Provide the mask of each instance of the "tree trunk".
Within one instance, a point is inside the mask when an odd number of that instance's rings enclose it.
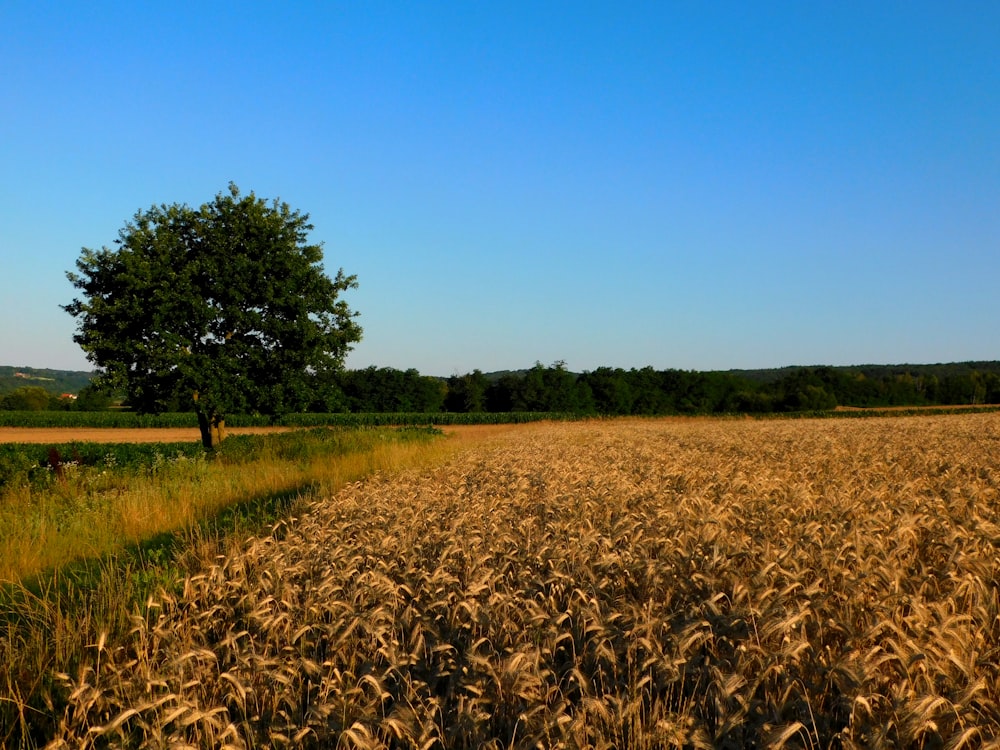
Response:
[[[225,420],[223,415],[215,414],[207,414],[201,410],[197,410],[197,414],[203,447],[207,450],[212,451],[221,443],[225,436]]]

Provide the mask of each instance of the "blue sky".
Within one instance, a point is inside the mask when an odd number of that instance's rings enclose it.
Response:
[[[346,296],[365,331],[347,365],[409,367],[434,375],[519,368],[563,359],[576,372],[604,365],[711,370],[809,364],[924,363],[1000,358],[1000,51],[1000,4],[993,2],[615,2],[75,3],[7,1],[0,6],[0,364],[89,370],[72,338],[75,322],[58,307],[75,295],[66,277],[83,247],[111,246],[125,220],[156,203],[205,203],[230,183],[309,213],[330,270],[357,274],[361,287]]]

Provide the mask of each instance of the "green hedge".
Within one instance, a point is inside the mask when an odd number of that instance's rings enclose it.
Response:
[[[0,427],[128,428],[169,427],[197,427],[197,419],[195,413],[172,413],[157,415],[145,415],[124,411],[79,412],[71,411],[0,411]]]
[[[350,427],[367,426],[387,426],[493,424],[523,423],[548,419],[574,419],[572,414],[544,412],[462,413],[388,413],[339,413],[325,414],[305,413],[289,414],[276,419],[260,415],[233,415],[226,418],[226,425],[232,427],[247,427],[277,425],[303,427],[338,426]],[[168,413],[157,415],[144,415],[126,411],[89,412],[57,411],[0,411],[0,427],[127,428],[197,428],[197,419],[194,413]]]

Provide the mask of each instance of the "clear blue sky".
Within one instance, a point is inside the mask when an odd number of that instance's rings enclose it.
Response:
[[[75,322],[58,307],[75,295],[65,276],[84,247],[111,246],[125,220],[156,203],[205,203],[232,181],[261,197],[282,199],[310,215],[329,270],[357,274],[361,288],[346,295],[366,333],[347,365],[411,367],[432,375],[519,368],[563,359],[576,372],[604,365],[708,370],[808,364],[923,363],[1000,358],[1000,8],[997,2],[447,2],[272,2],[78,3],[6,0],[0,14],[0,364],[89,370],[72,337]]]

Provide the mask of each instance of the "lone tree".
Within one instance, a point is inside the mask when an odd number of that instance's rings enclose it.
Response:
[[[212,449],[224,438],[225,414],[254,413],[277,415],[306,407],[318,375],[342,368],[344,356],[362,335],[354,314],[338,294],[357,285],[355,276],[345,276],[342,268],[332,280],[323,270],[321,246],[307,243],[308,215],[290,209],[287,204],[242,195],[232,182],[228,191],[197,209],[179,204],[154,206],[138,213],[120,230],[115,249],[84,249],[68,279],[83,293],[63,308],[79,321],[74,339],[101,372],[96,381],[100,387],[123,389],[131,406],[142,413],[158,413],[179,402],[193,401],[205,448]]]

